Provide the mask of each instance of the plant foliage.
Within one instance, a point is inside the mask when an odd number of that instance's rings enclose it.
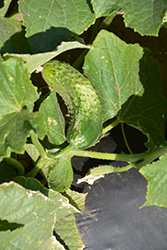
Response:
[[[0,2],[0,140],[0,215],[0,248],[17,250],[26,249],[65,249],[76,250],[83,249],[83,244],[76,227],[74,213],[83,211],[85,195],[74,191],[70,189],[73,178],[73,171],[70,159],[75,155],[95,158],[126,161],[130,164],[122,169],[109,166],[100,166],[91,170],[83,180],[93,182],[105,174],[113,172],[126,171],[132,167],[139,168],[140,173],[148,180],[148,190],[144,206],[167,206],[166,192],[167,174],[166,164],[167,152],[167,146],[164,134],[167,111],[167,105],[161,85],[161,72],[157,61],[150,55],[150,51],[136,43],[129,44],[107,29],[112,22],[114,15],[123,15],[126,27],[131,27],[142,35],[157,36],[162,25],[166,26],[167,1],[154,0],[144,1],[128,0],[123,1],[75,0],[35,1],[23,0],[15,1],[5,0]],[[105,133],[119,123],[125,123],[141,131],[147,138],[146,146],[148,151],[138,154],[129,154],[125,155],[94,152],[86,149],[98,142]],[[27,167],[19,161],[19,154],[27,153],[31,163]],[[72,53],[76,56],[73,65],[68,63],[67,52]],[[115,118],[108,125],[104,126],[104,122],[109,122],[111,118]],[[64,62],[60,62],[59,55],[63,56]],[[83,38],[88,34],[89,40]],[[37,76],[41,80],[34,80]]]

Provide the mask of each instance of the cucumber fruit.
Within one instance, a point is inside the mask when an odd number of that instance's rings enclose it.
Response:
[[[75,146],[75,148],[82,149],[87,148],[94,144],[97,140],[101,134],[102,124],[102,115],[100,102],[97,94],[95,90],[88,79],[84,77],[81,73],[68,64],[57,61],[53,61],[46,63],[43,67],[42,75],[44,79],[64,100],[69,112],[70,116],[70,122],[69,126],[67,130],[67,141],[71,144]]]

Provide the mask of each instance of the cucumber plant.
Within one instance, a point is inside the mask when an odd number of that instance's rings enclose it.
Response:
[[[136,43],[127,43],[111,32],[113,16],[121,15],[125,16],[125,25],[131,27],[142,35],[157,36],[161,26],[167,29],[166,16],[167,4],[162,2],[154,8],[151,0],[141,6],[137,1],[135,10],[128,1],[121,1],[117,4],[106,1],[67,0],[63,2],[59,0],[55,1],[50,0],[43,2],[42,7],[34,0],[30,2],[26,0],[12,1],[7,0],[0,4],[0,50],[1,54],[0,61],[0,166],[0,209],[2,230],[0,232],[0,249],[72,249],[76,250],[83,249],[83,245],[76,227],[74,213],[83,211],[85,195],[75,192],[70,189],[73,178],[71,159],[74,156],[88,157],[100,159],[127,161],[128,165],[122,168],[116,168],[112,166],[100,166],[91,170],[83,180],[94,180],[100,178],[106,173],[125,171],[133,167],[138,168],[140,173],[148,180],[148,187],[147,200],[143,206],[155,205],[167,207],[166,190],[166,169],[167,146],[164,134],[167,111],[165,83],[161,85],[160,59],[158,63],[151,55],[149,50]],[[91,151],[90,147],[100,141],[104,134],[120,123],[122,127],[125,123],[139,130],[147,136],[146,152],[135,154],[128,144],[125,133],[124,138],[130,154],[103,153]],[[68,110],[69,122],[66,122],[59,96],[63,99]],[[26,155],[26,163],[20,160],[21,154]],[[76,59],[68,63],[70,56]],[[76,54],[82,49],[82,53]],[[30,233],[33,229],[34,235]]]

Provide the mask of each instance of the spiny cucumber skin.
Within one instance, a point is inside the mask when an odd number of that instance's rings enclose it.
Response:
[[[44,65],[42,74],[47,83],[58,93],[62,96],[68,108],[69,113],[71,118],[68,130],[67,131],[67,141],[78,149],[82,149],[87,148],[94,144],[99,137],[101,133],[102,125],[102,115],[100,102],[97,94],[96,93],[89,80],[67,63],[62,63],[58,61],[52,61]]]

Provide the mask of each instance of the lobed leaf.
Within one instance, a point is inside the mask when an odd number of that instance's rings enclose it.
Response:
[[[139,63],[140,70],[139,74],[141,83],[142,83],[144,89],[144,93],[142,97],[136,96],[138,95],[133,95],[129,98],[127,102],[123,104],[119,113],[119,118],[126,123],[142,131],[148,138],[146,145],[149,150],[155,149],[160,146],[165,145],[165,139],[164,135],[166,118],[167,108],[167,102],[163,96],[163,92],[161,86],[161,75],[158,63],[155,59],[146,54],[142,58]]]
[[[18,21],[11,19],[13,18],[4,18],[0,17],[0,51],[4,45],[5,42],[9,40],[11,36],[12,36],[18,32],[21,32],[22,28],[21,27],[21,23],[17,22]]]
[[[24,24],[26,27],[27,35],[30,45],[34,52],[43,52],[50,51],[56,48],[62,41],[66,41],[70,39],[70,37],[80,34],[90,26],[95,20],[95,16],[92,12],[88,3],[84,0],[63,0],[65,1],[57,0],[54,1],[50,0],[46,1],[42,0],[40,2],[35,0],[30,1],[28,0],[19,0],[19,7],[20,11],[23,15]]]
[[[82,199],[84,203],[85,195],[84,196],[84,200],[83,198],[83,194],[76,194],[74,199],[74,194],[71,194],[71,190],[69,190],[69,189],[65,191],[69,193],[68,199],[62,196],[64,195],[64,194],[59,197],[58,196],[53,194],[56,193],[51,190],[49,192],[49,198],[53,199],[56,204],[60,204],[57,207],[56,211],[57,219],[54,230],[56,234],[60,237],[61,241],[63,241],[65,246],[67,246],[71,250],[79,250],[83,249],[83,244],[78,231],[77,227],[75,223],[75,218],[74,213],[79,212],[79,211],[76,207],[77,201]],[[70,201],[73,199],[73,200],[72,204]]]
[[[61,244],[63,240],[65,246],[68,246],[69,249],[74,250],[78,250],[83,248],[83,244],[81,240],[80,236],[78,232],[77,227],[75,224],[75,220],[74,213],[79,212],[79,211],[75,206],[79,201],[79,206],[80,208],[82,202],[82,207],[84,202],[85,196],[85,194],[80,194],[76,192],[69,190],[65,190],[68,194],[68,199],[66,198],[67,196],[65,196],[57,192],[50,189],[49,190],[45,188],[42,184],[35,179],[31,178],[26,179],[25,177],[17,177],[13,180],[24,186],[26,189],[30,189],[36,191],[38,190],[45,195],[51,199],[56,205],[56,223],[54,229],[54,230],[61,240]],[[74,207],[71,202],[69,202],[73,200]],[[53,239],[49,239],[50,242]],[[55,237],[53,240],[55,241]],[[46,244],[44,245],[47,245],[47,241]],[[51,249],[53,248],[48,248]],[[55,248],[58,249],[60,248]]]
[[[139,0],[125,0],[117,1],[119,0],[110,1],[106,0],[102,1],[98,0],[92,0],[92,2],[93,8],[96,14],[96,17],[99,17],[108,15],[114,11],[124,11],[125,23],[126,26],[133,28],[138,32],[142,34],[143,35],[158,35],[159,29],[161,25],[167,9],[167,3],[166,1],[162,1],[156,0],[154,1],[150,0],[144,1],[146,0],[137,1]]]
[[[11,231],[9,230],[0,232],[0,239],[1,237],[0,246],[1,249],[22,249],[26,250],[33,249],[38,249],[47,241],[52,237],[52,232],[56,217],[56,206],[54,202],[47,198],[39,192],[35,192],[30,190],[25,189],[19,185],[13,182],[1,184],[0,187],[0,208],[1,220],[8,220],[9,223],[19,223],[18,229]]]
[[[20,58],[14,59],[14,58],[3,62],[0,59],[0,80],[1,84],[0,95],[0,157],[4,157],[9,155],[11,150],[20,153],[24,151],[23,147],[30,130],[35,130],[38,134],[41,139],[44,137],[46,130],[43,117],[40,113],[32,113],[33,103],[37,99],[38,95],[35,87],[31,84],[27,70]]]
[[[106,31],[101,31],[98,35],[94,42],[93,47],[86,56],[84,66],[84,73],[90,80],[95,89],[98,91],[102,107],[103,117],[103,122],[115,116],[117,116],[120,122],[124,122],[142,131],[148,138],[146,145],[150,150],[157,146],[162,145],[165,141],[164,136],[166,109],[166,101],[163,97],[160,80],[161,76],[158,64],[155,59],[148,56],[148,52],[144,52],[142,48],[138,45],[127,44],[113,34]]]
[[[167,180],[167,168],[166,164],[167,160],[167,154],[163,155],[165,156],[160,157],[160,159],[159,160],[141,168],[139,171],[148,181],[146,201],[143,205],[142,207],[147,206],[152,206],[167,207],[167,184],[166,186]]]
[[[93,86],[98,92],[100,99],[102,107],[103,119],[103,123],[107,120],[116,116],[121,108],[122,104],[133,94],[141,96],[143,94],[144,90],[142,86],[138,75],[139,71],[139,61],[143,55],[143,49],[138,45],[127,44],[121,40],[116,36],[114,34],[104,30],[102,30],[97,36],[93,44],[93,48],[89,50],[85,58],[85,62],[83,67],[84,73],[90,80]]]

